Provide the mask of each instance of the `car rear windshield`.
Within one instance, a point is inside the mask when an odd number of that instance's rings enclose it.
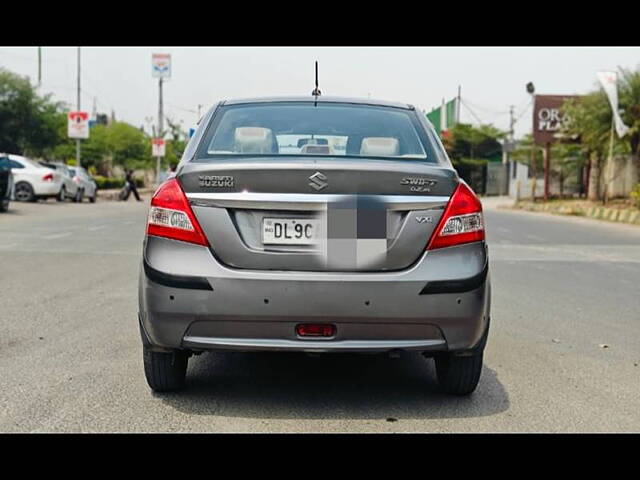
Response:
[[[225,156],[299,156],[304,155],[330,157],[340,156],[377,157],[388,159],[412,159],[437,163],[437,157],[424,130],[415,117],[413,110],[399,108],[337,103],[282,102],[278,103],[230,105],[220,107],[205,135],[198,152],[198,161],[212,160]]]

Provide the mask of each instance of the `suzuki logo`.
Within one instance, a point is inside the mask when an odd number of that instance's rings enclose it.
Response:
[[[309,181],[309,185],[313,188],[318,191],[323,189],[328,186],[328,183],[326,182],[327,178],[325,175],[320,172],[317,172],[309,177],[310,183]]]

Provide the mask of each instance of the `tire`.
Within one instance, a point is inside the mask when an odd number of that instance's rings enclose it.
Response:
[[[148,384],[151,389],[157,392],[165,392],[178,390],[184,387],[188,360],[188,356],[185,352],[179,351],[168,353],[155,352],[147,347],[143,347],[144,367],[146,379]]]
[[[0,201],[0,212],[7,212],[9,208],[9,203],[11,203],[7,200],[4,200]]]
[[[463,356],[457,356],[454,354],[447,354],[435,357],[436,370],[439,386],[446,393],[456,395],[470,395],[476,388],[480,378],[483,365],[483,352],[478,354]]]
[[[94,191],[94,195],[91,197],[89,197],[89,199],[90,203],[94,203],[96,202],[97,192]]]
[[[17,201],[26,202],[33,202],[36,198],[34,193],[33,188],[29,183],[25,182],[18,182],[15,186],[14,194]]]
[[[74,198],[74,202],[77,203],[82,203],[84,193],[83,190],[79,189],[78,189]]]
[[[62,186],[58,195],[56,198],[58,202],[64,202],[66,199],[66,188],[63,186]]]

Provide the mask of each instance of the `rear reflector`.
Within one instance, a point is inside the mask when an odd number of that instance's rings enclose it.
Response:
[[[431,238],[427,248],[429,250],[485,240],[485,233],[481,202],[466,183],[461,182],[454,192],[444,212],[442,217]]]
[[[171,178],[160,185],[152,198],[148,218],[147,235],[157,236],[207,246],[208,242],[191,209],[187,199],[177,179]]]
[[[53,175],[52,173],[48,173],[44,175],[42,179],[44,181],[52,181],[53,179]]]
[[[296,332],[298,336],[305,337],[334,337],[336,330],[336,326],[329,324],[298,324],[296,327]]]

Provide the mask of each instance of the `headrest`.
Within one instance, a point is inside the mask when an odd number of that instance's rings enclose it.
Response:
[[[386,156],[397,156],[399,153],[399,143],[397,139],[392,137],[364,137],[361,144],[360,155]]]
[[[331,152],[331,148],[327,145],[307,144],[302,147],[301,152],[303,154],[324,154],[329,155]]]
[[[272,130],[260,127],[239,127],[235,129],[235,150],[240,153],[274,153],[274,142]]]

